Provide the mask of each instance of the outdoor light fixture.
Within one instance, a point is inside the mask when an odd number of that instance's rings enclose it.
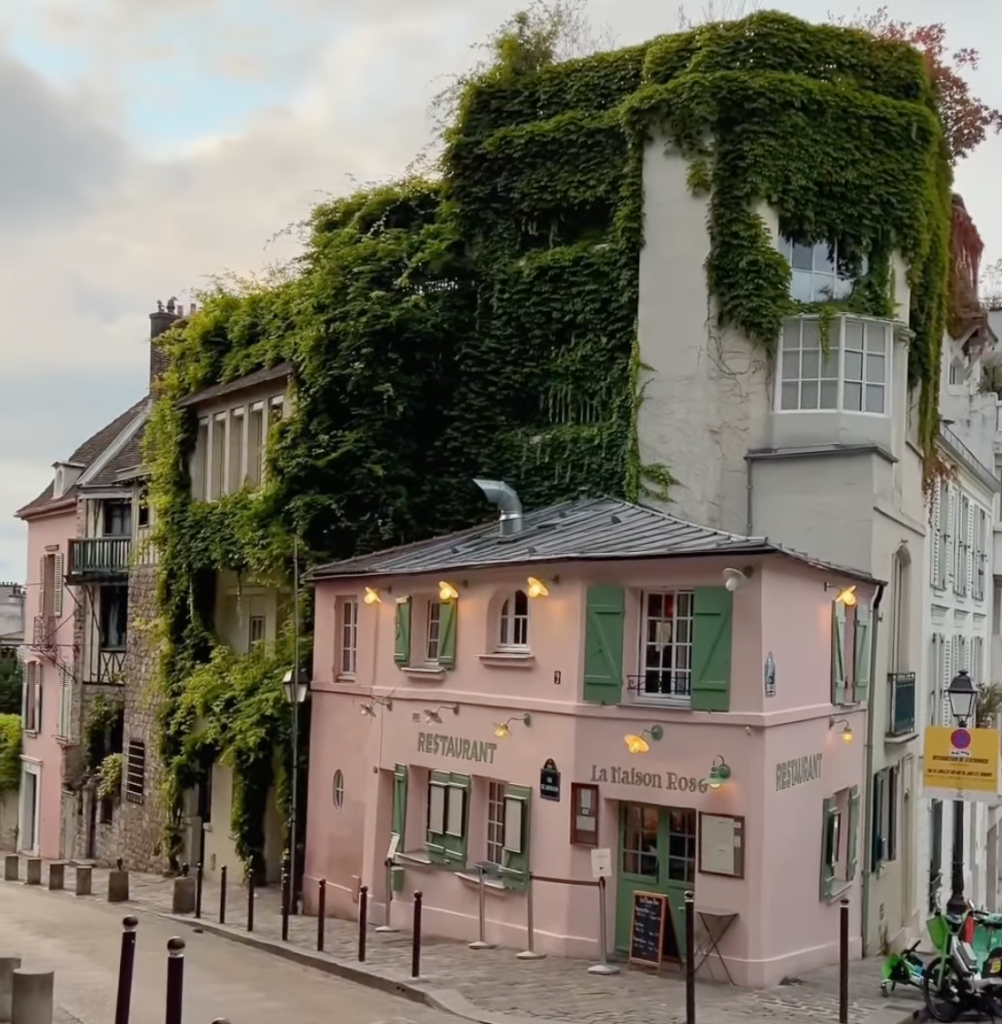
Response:
[[[826,583],[824,589],[829,590],[834,589],[839,591],[835,601],[849,607],[854,607],[857,603],[856,586],[844,587],[840,584]]]
[[[953,679],[948,689],[948,695],[952,714],[961,726],[967,726],[968,722],[974,717],[976,705],[977,694],[969,674],[965,671],[961,671]]]
[[[308,682],[299,680],[296,673],[291,669],[286,672],[283,681],[283,687],[287,701],[290,705],[303,703],[306,698],[309,688]]]
[[[457,589],[450,583],[446,581],[439,581],[439,597],[440,601],[445,602],[457,599],[459,595]]]
[[[624,741],[630,754],[641,754],[649,752],[650,748],[650,744],[645,737],[649,737],[649,739],[656,742],[661,740],[663,736],[663,728],[659,725],[654,725],[647,729],[643,730],[639,735],[633,734],[628,734],[624,737]]]
[[[438,723],[442,723],[441,711],[446,710],[450,710],[457,716],[459,712],[459,703],[441,705],[435,709],[425,709],[424,713],[426,722],[430,723],[434,722]]]
[[[836,720],[833,716],[829,721],[829,726],[831,730],[841,725],[840,731],[843,743],[847,744],[851,744],[853,740],[853,733],[850,723],[845,719]]]
[[[718,754],[715,758],[711,767],[708,780],[708,784],[711,789],[717,789],[731,777],[731,770],[724,760],[722,756]]]
[[[381,603],[381,598],[377,589],[367,586],[365,588],[364,601],[367,605],[372,605],[377,603]]]
[[[511,736],[510,723],[517,721],[522,721],[527,728],[531,725],[531,717],[529,713],[524,714],[511,717],[504,722],[495,725],[494,734],[499,740]]]
[[[748,567],[743,570],[732,568],[725,568],[722,573],[725,588],[730,592],[734,592],[742,588],[748,583],[753,571],[752,567]]]
[[[528,577],[528,588],[527,593],[530,598],[544,597],[549,596],[549,589],[543,581],[534,577]]]
[[[392,710],[392,700],[388,698],[383,698],[375,697],[369,702],[361,704],[361,715],[369,717],[376,717],[376,706],[383,706],[388,710]]]

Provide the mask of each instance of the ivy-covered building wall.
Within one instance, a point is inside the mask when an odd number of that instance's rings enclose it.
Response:
[[[461,527],[490,516],[471,480],[477,474],[507,480],[529,508],[587,491],[631,498],[668,496],[673,467],[658,450],[642,453],[639,432],[652,377],[637,330],[646,226],[644,164],[653,137],[685,158],[685,193],[702,196],[708,221],[707,250],[688,254],[704,266],[704,324],[737,332],[766,374],[785,318],[803,309],[790,295],[791,270],[758,210],[767,205],[779,232],[803,244],[834,242],[853,285],[833,306],[909,322],[908,376],[920,400],[916,440],[930,452],[935,432],[939,346],[946,320],[950,172],[927,72],[916,50],[859,33],[768,12],[561,64],[513,45],[502,48],[497,64],[463,88],[438,175],[369,188],[314,209],[304,254],[283,282],[206,294],[199,309],[162,339],[169,365],[145,440],[160,550],[157,632],[160,656],[157,672],[165,808],[175,808],[208,750],[233,764],[239,794],[232,820],[242,857],[253,863],[262,856],[263,838],[255,817],[269,787],[285,777],[288,714],[279,689],[289,647],[236,659],[220,649],[213,621],[212,579],[223,570],[288,586],[296,543],[304,566]],[[283,362],[291,363],[296,410],[269,432],[266,482],[212,503],[192,499],[188,458],[197,437],[193,416],[177,402],[204,388]],[[893,309],[895,253],[907,268],[910,309]],[[833,303],[811,304],[828,318]]]

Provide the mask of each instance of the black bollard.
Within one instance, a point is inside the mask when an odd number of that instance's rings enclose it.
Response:
[[[220,871],[220,892],[219,915],[219,924],[225,924],[226,902],[227,867],[224,864]]]
[[[686,943],[686,976],[685,980],[686,998],[686,1024],[695,1024],[696,1019],[695,996],[695,923],[694,894],[691,890],[684,893]]]
[[[326,896],[326,879],[320,879],[318,886],[318,910],[317,933],[317,951],[323,952],[324,948],[325,932]]]
[[[288,941],[289,927],[290,895],[290,876],[288,871],[284,870],[282,874],[281,885],[281,913],[282,917],[281,926],[281,938],[283,942]]]
[[[196,868],[196,883],[195,906],[195,915],[196,919],[200,919],[202,910],[203,881],[203,864],[199,862]]]
[[[130,1007],[135,958],[137,919],[132,916],[126,916],[123,921],[123,928],[115,1019],[115,1024],[128,1024],[130,1013]]]
[[[418,978],[420,974],[421,930],[421,922],[423,893],[419,890],[414,893],[412,947],[412,963],[411,974],[412,978]]]
[[[165,1024],[182,1024],[183,995],[184,957],[185,942],[181,939],[175,936],[169,940],[167,944],[168,953],[166,1007]]]
[[[366,958],[367,916],[368,887],[362,884],[359,894],[359,920],[358,955],[359,962],[364,962]]]
[[[253,932],[254,928],[254,883],[252,871],[249,870],[247,877],[248,903],[247,912],[247,932]]]
[[[839,972],[839,1024],[848,1024],[848,1009],[849,995],[848,991],[849,973],[849,899],[843,898],[840,902]]]

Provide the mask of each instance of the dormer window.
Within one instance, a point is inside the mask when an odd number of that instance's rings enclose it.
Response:
[[[804,303],[817,303],[846,298],[851,293],[854,282],[853,268],[849,260],[841,254],[836,243],[820,242],[813,245],[804,245],[784,236],[779,243],[779,250],[791,265],[790,295],[794,300]]]

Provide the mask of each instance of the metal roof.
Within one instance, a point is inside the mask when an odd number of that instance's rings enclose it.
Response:
[[[210,400],[278,380],[289,378],[293,373],[292,364],[286,361],[273,366],[260,369],[248,375],[236,379],[215,384],[180,399],[177,403],[178,407],[186,407],[203,403]]]
[[[662,511],[607,497],[579,499],[525,513],[521,531],[502,537],[496,520],[467,530],[318,567],[309,575],[312,580],[419,574],[503,566],[563,562],[695,557],[714,555],[784,555],[822,570],[869,582],[880,582],[864,572],[820,561],[762,538],[744,537],[693,524]]]

